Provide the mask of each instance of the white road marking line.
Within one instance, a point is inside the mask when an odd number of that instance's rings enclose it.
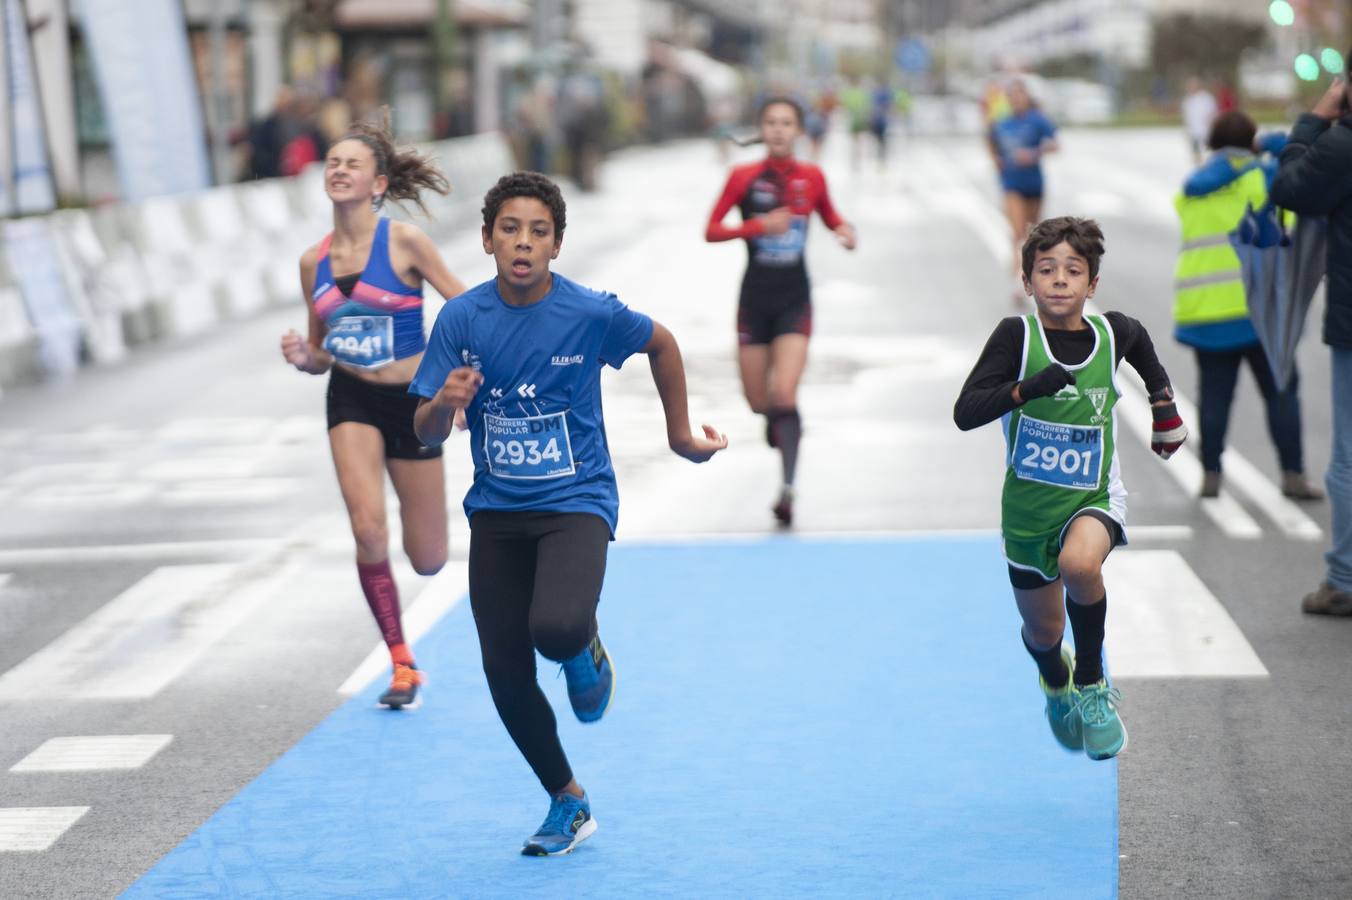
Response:
[[[78,563],[135,560],[160,560],[165,561],[206,557],[212,558],[245,556],[275,548],[282,542],[272,539],[223,539],[221,540],[102,545],[63,547],[40,547],[5,550],[0,550],[0,565],[11,566],[56,563]]]
[[[224,443],[256,444],[262,442],[276,423],[275,419],[263,417],[224,417],[212,418],[203,417],[175,419],[155,430],[155,437],[162,441],[218,445]]]
[[[1146,221],[1159,226],[1172,228],[1171,237],[1178,233],[1178,217],[1173,200],[1178,190],[1175,186],[1162,183],[1156,179],[1135,171],[1130,167],[1113,164],[1103,156],[1095,156],[1091,162],[1083,154],[1069,153],[1057,153],[1052,159],[1056,168],[1080,170],[1075,180],[1112,184],[1131,201],[1123,210],[1139,221]],[[1053,172],[1052,181],[1057,180]]]
[[[813,284],[813,295],[816,300],[824,305],[834,306],[838,304],[846,305],[871,303],[876,301],[881,292],[879,288],[868,283],[836,278]]]
[[[420,591],[412,605],[406,608],[403,618],[403,628],[406,642],[416,650],[416,644],[466,593],[468,586],[468,561],[451,559]],[[390,669],[389,651],[381,642],[364,659],[338,689],[338,693],[348,697],[360,692],[375,679]]]
[[[1003,271],[1012,265],[1012,235],[1002,221],[992,215],[993,209],[974,189],[954,186],[941,189],[925,189],[923,197],[931,209],[953,215],[969,227],[984,244],[999,268]]]
[[[274,443],[300,443],[316,440],[325,440],[327,435],[327,421],[323,416],[295,415],[276,420],[269,432],[268,438]]]
[[[233,455],[229,456],[199,456],[179,457],[152,462],[139,470],[138,477],[148,481],[171,482],[202,479],[243,479],[252,476],[256,468],[254,459]]]
[[[616,540],[623,545],[650,545],[699,543],[752,542],[763,540],[788,540],[799,538],[822,541],[910,540],[980,538],[999,537],[999,528],[913,529],[841,530],[795,528],[788,532],[766,530],[737,532],[677,532],[665,533],[645,528],[642,533],[626,532],[622,524]],[[1129,541],[1157,541],[1178,542],[1190,540],[1194,537],[1194,528],[1186,525],[1128,525],[1127,534]]]
[[[0,591],[2,591],[12,577],[12,573],[0,573]]]
[[[1203,511],[1228,537],[1244,540],[1256,540],[1262,537],[1262,528],[1234,498],[1223,492],[1218,498],[1198,501]],[[1117,381],[1122,393],[1122,402],[1116,407],[1119,417],[1136,436],[1148,446],[1150,441],[1153,422],[1147,397],[1134,374],[1119,370]],[[1185,445],[1163,464],[1166,472],[1174,479],[1186,496],[1195,497],[1200,493],[1203,476],[1202,464],[1196,455]]]
[[[144,445],[146,438],[144,433],[139,430],[106,423],[91,425],[76,433],[75,438],[77,443],[102,449],[112,446],[131,446]]]
[[[231,564],[207,564],[159,567],[49,644],[0,677],[0,700],[26,700],[38,696],[58,696],[64,699],[141,699],[155,695],[190,667],[207,649],[272,594],[292,573],[297,563],[277,567],[271,562],[269,574],[251,577],[249,567]]]
[[[32,439],[32,429],[24,428],[22,429],[0,429],[0,447],[17,447],[27,443]]]
[[[986,196],[969,183],[961,170],[937,151],[927,148],[920,156],[919,163],[932,177],[929,183],[919,191],[920,195],[934,213],[954,216],[969,226],[983,243],[1001,269],[1011,266],[1012,236],[1005,221]]]
[[[89,806],[71,806],[67,807],[26,807],[0,808],[0,852],[34,852],[47,850],[74,824],[89,810]]]
[[[224,478],[187,481],[165,489],[158,500],[164,505],[179,506],[205,504],[233,506],[272,502],[293,494],[300,489],[300,479],[277,477],[256,478]]]
[[[1111,600],[1106,646],[1107,660],[1113,677],[1140,678],[1214,677],[1219,678],[1267,677],[1269,673],[1233,619],[1179,553],[1172,550],[1125,550],[1112,554],[1103,568]]]
[[[1078,215],[1093,216],[1117,216],[1122,214],[1129,208],[1126,200],[1121,194],[1109,191],[1087,190],[1079,192],[1076,198],[1075,208]]]
[[[85,511],[117,509],[148,502],[157,491],[154,485],[123,482],[102,482],[90,481],[40,485],[25,490],[12,502],[24,508],[48,511],[71,510]]]
[[[1133,526],[1128,520],[1127,535],[1129,541],[1152,541],[1179,542],[1191,540],[1196,535],[1192,526],[1180,525],[1161,525],[1151,526],[1145,525]]]
[[[29,466],[10,473],[5,480],[11,485],[29,486],[43,484],[58,486],[74,483],[101,482],[115,482],[122,476],[122,466],[116,463],[102,462],[73,462],[71,463],[51,463]]]
[[[92,427],[73,432],[56,432],[35,436],[31,443],[30,449],[60,452],[66,452],[74,447],[99,453],[104,453],[110,449],[128,449],[144,445],[145,437],[137,430],[114,428],[105,425]]]
[[[1247,498],[1274,522],[1285,535],[1298,540],[1317,541],[1322,539],[1323,533],[1318,524],[1295,503],[1281,493],[1280,489],[1249,460],[1232,448],[1227,448],[1223,455],[1224,478],[1223,492],[1231,487]],[[1197,410],[1187,397],[1177,396],[1175,402],[1185,421],[1195,423],[1200,421]]]
[[[49,739],[8,770],[17,773],[122,770],[136,769],[141,767],[172,741],[173,736],[166,734],[134,735],[68,736]]]

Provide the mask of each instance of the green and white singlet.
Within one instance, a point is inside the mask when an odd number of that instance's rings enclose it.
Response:
[[[1059,577],[1058,557],[1063,533],[1074,516],[1088,509],[1100,510],[1125,528],[1126,492],[1121,482],[1115,444],[1115,407],[1120,395],[1115,379],[1117,361],[1112,328],[1103,316],[1084,316],[1095,337],[1094,348],[1084,362],[1076,366],[1062,364],[1053,357],[1044,329],[1035,314],[1024,317],[1024,341],[1020,380],[1058,363],[1075,375],[1076,381],[1052,396],[1034,399],[1011,411],[1003,419],[1007,444],[1006,473],[1002,497],[1002,534],[1006,559],[1014,568],[1037,571],[1050,581]]]

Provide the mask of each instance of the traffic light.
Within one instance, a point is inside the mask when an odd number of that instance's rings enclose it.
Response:
[[[1273,0],[1269,6],[1269,15],[1273,22],[1280,26],[1289,26],[1293,24],[1295,19],[1295,11],[1291,3],[1286,0]]]
[[[1294,68],[1297,75],[1301,80],[1308,81],[1314,81],[1318,79],[1320,72],[1320,66],[1318,61],[1311,55],[1307,53],[1301,53],[1296,58],[1294,64]]]
[[[1331,47],[1326,47],[1321,51],[1319,60],[1324,69],[1331,74],[1343,74],[1345,62],[1343,55],[1337,50]]]

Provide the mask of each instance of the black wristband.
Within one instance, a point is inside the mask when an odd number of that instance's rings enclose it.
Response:
[[[1173,401],[1175,396],[1171,386],[1167,384],[1158,390],[1149,394],[1148,399],[1152,404],[1164,401]]]

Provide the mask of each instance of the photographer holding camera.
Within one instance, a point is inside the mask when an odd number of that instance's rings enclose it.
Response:
[[[1337,77],[1310,112],[1299,117],[1280,156],[1280,168],[1270,188],[1270,196],[1277,205],[1301,215],[1328,216],[1326,308],[1322,337],[1331,350],[1333,448],[1325,483],[1332,513],[1332,546],[1326,554],[1326,577],[1316,590],[1303,598],[1302,609],[1309,614],[1352,616],[1352,110],[1349,106],[1347,75]]]

